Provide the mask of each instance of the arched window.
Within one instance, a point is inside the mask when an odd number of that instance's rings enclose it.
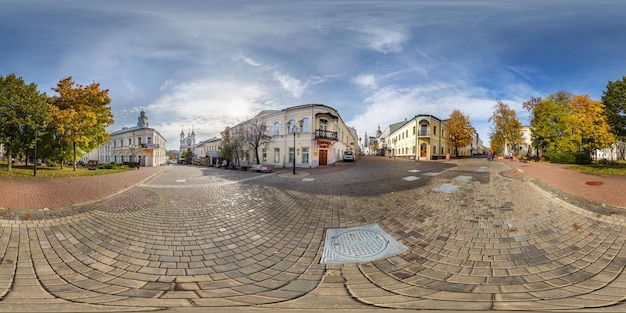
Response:
[[[301,132],[310,132],[310,120],[307,118],[302,118],[303,124]]]
[[[293,134],[296,128],[297,124],[296,120],[294,119],[292,119],[287,122],[287,125],[289,125],[288,133],[291,134]]]

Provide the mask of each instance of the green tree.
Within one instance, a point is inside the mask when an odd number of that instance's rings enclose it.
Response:
[[[581,134],[578,130],[577,118],[572,109],[571,104],[573,96],[569,93],[564,91],[559,91],[539,101],[532,108],[531,121],[532,131],[535,142],[540,143],[544,151],[559,152],[571,152],[575,151],[579,148],[581,140]]]
[[[502,154],[507,153],[509,149],[515,150],[521,142],[522,136],[522,125],[516,115],[516,111],[512,109],[506,104],[499,100],[495,106],[493,115],[489,118],[489,122],[494,124],[493,125],[490,135],[490,149],[495,152],[499,152]]]
[[[601,100],[605,107],[605,112],[607,117],[607,121],[611,128],[612,133],[615,135],[617,141],[626,142],[626,76],[623,76],[621,80],[614,81],[609,81],[603,93]],[[625,156],[625,152],[622,148],[621,154],[622,160]]]
[[[26,84],[22,78],[18,77],[14,74],[10,74],[6,76],[0,76],[0,144],[4,145],[9,162],[7,168],[8,172],[12,170],[12,159],[14,155],[25,154],[29,149],[33,147],[38,137],[43,135],[45,122],[48,116],[48,106],[46,101],[47,97],[44,93],[40,93],[34,83]]]
[[[111,101],[108,95],[108,90],[101,90],[99,84],[95,83],[85,86],[74,83],[71,76],[60,81],[54,91],[59,94],[50,99],[51,105],[51,123],[56,131],[56,138],[62,164],[69,154],[73,163],[73,167],[76,171],[76,160],[85,153],[90,151],[107,142],[109,138],[106,128],[113,123],[113,116],[109,105]]]
[[[577,95],[573,97],[570,107],[576,119],[577,125],[576,133],[580,134],[580,150],[590,155],[594,150],[605,148],[615,143],[615,137],[611,131],[611,128],[607,122],[607,118],[605,114],[604,106],[602,102],[591,100],[588,95]]]
[[[472,143],[474,136],[475,131],[470,122],[468,117],[463,114],[460,110],[456,109],[452,111],[452,112],[447,123],[447,130],[450,142],[455,149],[455,156],[458,156],[458,148],[467,146]]]

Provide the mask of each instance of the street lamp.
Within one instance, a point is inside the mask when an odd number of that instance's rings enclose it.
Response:
[[[293,167],[293,175],[297,174],[296,173],[296,137],[297,125],[294,124],[293,136],[294,140],[294,144]],[[304,120],[300,120],[298,123],[300,127],[300,129],[301,131],[304,123]],[[291,123],[290,121],[286,123],[287,129],[287,130],[291,129]]]

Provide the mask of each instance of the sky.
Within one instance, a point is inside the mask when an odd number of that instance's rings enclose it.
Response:
[[[197,142],[219,135],[225,128],[251,118],[261,110],[280,109],[305,104],[323,104],[337,109],[345,123],[357,130],[359,137],[374,135],[377,129],[422,114],[429,114],[445,120],[455,108],[465,114],[487,147],[492,126],[488,121],[498,99],[515,109],[522,124],[528,125],[528,114],[521,104],[532,97],[545,97],[560,90],[587,95],[599,101],[608,82],[622,79],[626,73],[626,0],[487,0],[375,1],[213,0],[119,0],[97,1],[73,0],[0,0],[0,76],[14,73],[50,96],[56,93],[51,90],[61,79],[71,76],[77,84],[99,83],[102,89],[108,89],[115,122],[110,131],[136,125],[140,110],[145,111],[151,125],[167,139],[167,149],[178,150],[180,132],[194,130]]]

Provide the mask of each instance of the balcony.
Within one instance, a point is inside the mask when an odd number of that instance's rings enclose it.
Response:
[[[159,145],[157,144],[150,144],[142,143],[141,145],[140,143],[140,148],[143,149],[155,149],[159,148]]]
[[[420,130],[418,136],[421,137],[427,137],[429,136],[428,131],[422,130]]]
[[[337,132],[330,131],[318,129],[318,130],[315,131],[315,139],[321,139],[338,140]]]

